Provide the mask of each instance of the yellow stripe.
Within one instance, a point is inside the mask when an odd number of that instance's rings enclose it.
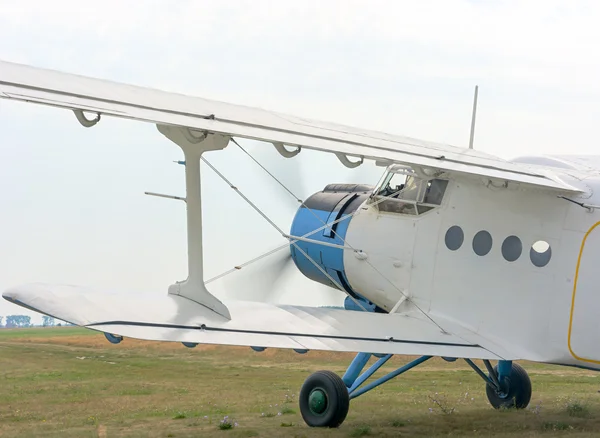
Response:
[[[583,239],[579,253],[576,270],[572,295],[570,317],[568,335],[568,347],[571,354],[575,359],[589,363],[600,364],[600,361],[596,360],[588,359],[580,357],[573,351],[571,344],[571,340],[573,317],[575,301],[578,278],[580,265],[582,256],[586,241],[589,235],[600,223],[600,222],[597,222],[588,230]]]

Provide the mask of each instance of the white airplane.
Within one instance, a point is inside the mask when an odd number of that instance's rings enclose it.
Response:
[[[167,293],[158,297],[114,296],[66,285],[24,284],[5,291],[2,297],[23,307],[103,333],[114,344],[126,337],[158,341],[177,341],[191,348],[199,343],[249,346],[260,352],[268,347],[293,349],[301,353],[311,350],[358,352],[343,377],[324,370],[309,376],[298,394],[301,413],[308,426],[337,427],[345,420],[351,400],[437,355],[451,362],[462,357],[483,379],[491,406],[525,408],[531,399],[531,381],[517,359],[600,370],[600,300],[597,294],[596,264],[600,260],[599,157],[526,157],[510,162],[473,150],[299,118],[277,113],[0,61],[0,98],[70,109],[84,127],[92,127],[107,115],[155,124],[159,132],[182,149],[185,157],[188,261],[188,279],[170,286]],[[279,229],[297,268],[309,279],[346,293],[345,309],[299,306],[219,299],[206,288],[203,272],[203,245],[200,164],[204,152],[224,149],[235,137],[258,140],[291,159],[304,148],[335,154],[350,169],[370,159],[386,169],[377,185],[332,184],[302,202],[288,231]],[[394,354],[422,356],[389,374],[362,385]],[[487,372],[482,371],[473,359],[482,359]],[[249,197],[234,187],[241,196],[258,210]],[[372,355],[379,358],[363,372]]]

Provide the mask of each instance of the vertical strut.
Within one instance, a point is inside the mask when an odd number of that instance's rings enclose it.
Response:
[[[369,360],[372,354],[368,353],[358,353],[348,368],[342,379],[347,387],[351,388]]]
[[[203,274],[203,246],[202,223],[200,162],[202,154],[207,151],[225,149],[230,139],[226,136],[214,134],[207,134],[203,137],[190,137],[188,128],[163,125],[157,125],[158,130],[170,140],[180,146],[183,151],[185,160],[186,194],[188,265],[188,278],[182,282],[177,282],[169,287],[168,294],[180,295],[196,302],[214,311],[227,319],[231,319],[228,308],[205,288]]]
[[[191,284],[203,279],[203,254],[201,192],[200,161],[201,150],[190,148],[183,148],[186,165],[185,166],[186,192],[187,220],[188,271],[188,280]]]
[[[505,379],[510,376],[512,369],[512,361],[503,360],[499,360],[501,361],[498,361],[498,380],[501,385],[505,384]]]

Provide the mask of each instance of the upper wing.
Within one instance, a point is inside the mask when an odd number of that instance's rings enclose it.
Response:
[[[335,124],[314,121],[258,109],[102,80],[0,61],[0,98],[33,102],[72,109],[78,109],[161,124],[170,124],[241,137],[343,154],[391,163],[404,163],[452,172],[471,174],[576,193],[581,191],[550,175],[544,175],[522,166],[476,151],[383,133],[357,129]]]
[[[225,302],[233,318],[229,321],[197,303],[177,295],[143,295],[95,293],[80,287],[31,284],[9,289],[2,295],[5,299],[22,306],[88,328],[117,335],[148,340],[298,349],[303,350],[319,350],[477,358],[486,359],[518,359],[503,349],[462,328],[445,323],[444,331],[421,315],[380,314],[336,309],[282,305],[237,301]]]

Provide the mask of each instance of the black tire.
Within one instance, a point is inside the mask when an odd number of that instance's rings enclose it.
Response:
[[[307,378],[302,387],[299,396],[299,405],[302,417],[308,426],[313,427],[324,427],[335,428],[340,426],[345,419],[349,410],[349,402],[350,402],[348,390],[343,381],[338,375],[330,371],[318,371]]]
[[[527,407],[530,401],[532,393],[532,388],[531,381],[527,373],[519,364],[513,363],[510,375],[506,378],[508,390],[506,394],[500,394],[489,384],[486,385],[486,394],[490,403],[495,409],[510,408],[523,409]],[[498,367],[494,368],[497,374]]]

